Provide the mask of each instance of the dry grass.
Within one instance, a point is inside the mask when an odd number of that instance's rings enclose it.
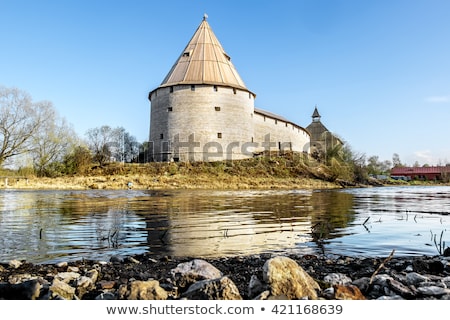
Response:
[[[87,175],[65,176],[53,178],[39,178],[30,175],[26,178],[8,178],[8,186],[5,186],[5,181],[0,181],[0,187],[27,189],[126,189],[131,182],[133,189],[314,189],[337,188],[337,184],[317,177],[318,170],[314,173],[310,167],[300,158],[267,158],[251,159],[232,162],[198,163],[151,163],[138,165],[134,164],[114,164],[101,168],[93,168]]]

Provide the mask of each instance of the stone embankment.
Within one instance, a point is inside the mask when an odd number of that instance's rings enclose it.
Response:
[[[265,254],[254,256],[213,259],[173,259],[169,257],[156,258],[149,255],[143,255],[132,257],[112,257],[109,262],[95,261],[62,262],[53,265],[43,264],[31,264],[16,260],[0,265],[0,299],[81,300],[116,300],[159,299],[168,300],[191,299],[211,300],[296,299],[323,299],[327,300],[342,299],[364,300],[383,299],[401,299],[416,300],[435,299],[450,300],[450,257],[446,256],[402,258],[394,257],[393,252],[390,256],[383,258],[328,257],[311,255],[297,256],[273,256]]]

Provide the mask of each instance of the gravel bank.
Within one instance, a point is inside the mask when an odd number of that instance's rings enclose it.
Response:
[[[248,300],[252,299],[289,298],[281,293],[274,294],[274,283],[268,284],[265,264],[274,257],[268,254],[216,259],[208,259],[157,257],[145,254],[131,257],[111,257],[110,261],[87,261],[65,262],[52,265],[46,264],[32,264],[22,261],[12,261],[8,263],[0,264],[0,299],[63,299],[82,300],[105,299],[137,299],[130,292],[130,284],[154,282],[164,299],[181,299],[191,283],[184,278],[181,284],[178,270],[175,277],[174,270],[193,261],[201,261],[218,273],[212,277],[203,275],[212,273],[202,266],[199,272],[202,276],[193,276],[190,272],[191,282],[199,282],[206,279],[224,278],[235,287],[237,296],[241,299]],[[450,299],[450,257],[443,256],[405,257],[392,256],[376,258],[330,257],[313,255],[293,256],[283,256],[292,260],[316,282],[317,299],[406,299],[410,300],[439,299],[446,300]],[[190,296],[191,299],[227,299],[216,292],[210,296]],[[64,293],[56,293],[56,281],[65,285],[64,289],[70,293],[67,297]],[[353,294],[344,296],[337,294],[344,288],[350,288]],[[288,279],[293,273],[289,271]]]

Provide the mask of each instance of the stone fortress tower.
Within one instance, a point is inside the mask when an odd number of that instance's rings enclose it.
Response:
[[[150,141],[153,146],[152,161],[212,161],[245,159],[264,152],[287,151],[309,153],[310,135],[306,129],[278,115],[255,108],[254,103],[256,95],[247,88],[231,61],[230,57],[224,50],[208,23],[206,14],[189,42],[159,87],[148,93],[151,104],[150,127]]]

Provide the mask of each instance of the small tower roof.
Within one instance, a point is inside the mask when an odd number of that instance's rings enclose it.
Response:
[[[312,118],[320,118],[320,115],[317,108],[317,106],[316,104],[314,111],[312,115]]]
[[[207,15],[205,14],[202,21],[189,42],[169,72],[160,85],[160,87],[165,87],[180,84],[208,84],[221,85],[248,90],[231,61],[230,57],[225,51],[213,32],[207,20]]]

